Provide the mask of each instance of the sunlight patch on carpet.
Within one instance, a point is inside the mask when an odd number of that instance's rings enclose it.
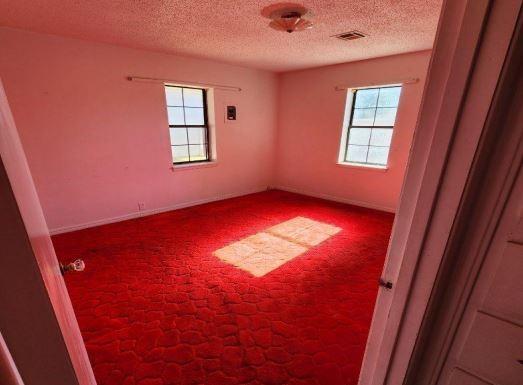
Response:
[[[342,228],[302,217],[297,217],[269,228],[264,231],[247,237],[215,251],[214,255],[223,261],[248,272],[257,277],[263,276],[305,252],[311,247],[318,245],[339,232]]]

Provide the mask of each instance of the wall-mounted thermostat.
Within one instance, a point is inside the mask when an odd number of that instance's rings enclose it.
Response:
[[[236,106],[227,105],[227,121],[236,120]]]

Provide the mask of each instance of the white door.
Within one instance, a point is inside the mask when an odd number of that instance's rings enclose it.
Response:
[[[459,325],[457,333],[446,360],[438,383],[453,385],[469,384],[474,385],[519,385],[523,383],[523,218],[523,169],[520,173],[504,211],[467,305],[464,315]]]
[[[380,288],[359,380],[360,385],[400,384],[405,380],[443,256],[459,209],[469,173],[472,167],[504,63],[514,32],[522,0],[464,0],[444,2],[433,51],[404,185],[383,275],[384,281],[390,281],[392,289]]]
[[[22,378],[27,384],[58,385],[91,385],[96,384],[85,348],[54,250],[36,191],[1,81],[0,82],[0,208],[2,212],[0,216],[0,238],[2,255],[0,259],[0,325],[4,338]]]

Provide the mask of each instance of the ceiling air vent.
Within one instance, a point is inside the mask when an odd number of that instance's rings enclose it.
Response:
[[[353,30],[355,31],[351,31],[343,33],[336,35],[333,36],[337,38],[338,38],[342,40],[354,40],[362,38],[368,36],[363,33],[358,31]]]

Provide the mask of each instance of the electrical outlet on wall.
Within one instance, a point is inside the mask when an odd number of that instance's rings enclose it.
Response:
[[[226,101],[223,106],[224,122],[227,123],[236,123],[237,121],[237,106],[236,102],[228,101]]]
[[[138,207],[139,211],[141,211],[145,210],[145,203],[143,202],[138,202]]]
[[[236,106],[232,105],[228,105],[227,108],[226,112],[226,116],[227,120],[231,121],[232,120],[236,120]]]

